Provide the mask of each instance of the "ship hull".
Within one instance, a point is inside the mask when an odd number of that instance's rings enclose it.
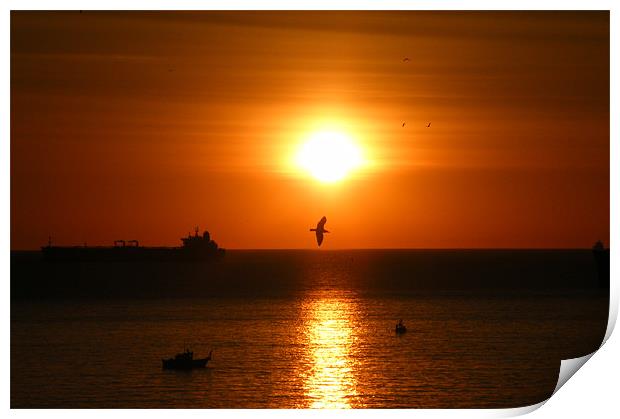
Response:
[[[47,246],[42,248],[44,260],[51,262],[112,262],[173,261],[206,261],[221,258],[225,253],[224,249],[216,249],[205,251],[201,249],[194,250],[182,248],[134,247],[69,247]]]
[[[610,285],[610,249],[596,249],[593,251],[597,269],[597,274],[600,288],[609,289]]]
[[[172,358],[170,359],[162,359],[162,368],[165,369],[184,370],[188,370],[200,368],[205,368],[210,358],[198,359],[184,360],[180,360]]]

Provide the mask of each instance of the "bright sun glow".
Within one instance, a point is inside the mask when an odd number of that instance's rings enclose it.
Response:
[[[323,131],[314,134],[302,145],[297,154],[296,161],[299,166],[307,171],[315,178],[320,181],[329,183],[338,181],[342,179],[351,171],[362,165],[363,161],[361,150],[349,137],[342,133],[331,131]]]

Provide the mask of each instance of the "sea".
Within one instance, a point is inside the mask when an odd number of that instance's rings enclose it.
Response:
[[[550,397],[557,383],[561,360],[590,354],[601,345],[608,321],[609,291],[598,284],[597,269],[591,250],[275,250],[253,251],[229,250],[223,259],[209,262],[167,262],[49,263],[37,252],[11,252],[10,408],[299,408],[505,408],[532,405]],[[206,368],[188,371],[162,370],[162,361],[188,348],[199,358],[213,354]],[[405,334],[395,334],[395,324],[401,319],[408,329]]]

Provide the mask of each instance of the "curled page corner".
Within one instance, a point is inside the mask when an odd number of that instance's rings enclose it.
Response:
[[[595,351],[587,355],[577,358],[562,360],[561,363],[558,381],[553,393],[554,395],[579,369],[597,352]]]
[[[501,409],[497,411],[494,417],[512,417],[525,415],[534,411],[543,406],[567,381],[592,357],[597,352],[595,351],[587,355],[581,357],[563,360],[561,360],[560,369],[557,383],[552,395],[548,398],[538,403],[526,406],[515,408]]]
[[[531,405],[520,407],[513,408],[499,409],[495,411],[494,417],[503,417],[501,418],[509,417],[513,417],[525,415],[530,413],[536,410],[546,403],[549,400],[547,399]]]

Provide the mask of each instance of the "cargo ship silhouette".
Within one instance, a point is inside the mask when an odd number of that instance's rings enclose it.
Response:
[[[604,289],[609,289],[610,285],[610,248],[605,249],[603,243],[599,240],[594,244],[593,248],[592,248],[596,264],[597,270],[597,274],[599,282],[600,287]]]
[[[194,234],[181,238],[182,246],[178,247],[151,247],[141,246],[137,240],[116,240],[113,246],[56,246],[52,245],[50,236],[47,246],[40,247],[45,261],[83,261],[88,262],[111,261],[206,261],[222,257],[225,253],[225,249],[219,248],[216,242],[212,240],[208,231],[204,231],[202,235],[197,234],[199,230],[197,226]]]

